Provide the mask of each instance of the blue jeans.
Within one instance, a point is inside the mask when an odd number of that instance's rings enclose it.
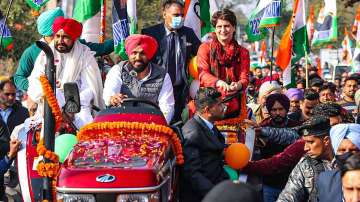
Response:
[[[270,186],[264,185],[263,186],[263,202],[276,202],[277,199],[282,190],[280,189],[275,188]]]

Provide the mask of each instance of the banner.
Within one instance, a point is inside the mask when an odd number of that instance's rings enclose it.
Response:
[[[354,23],[352,27],[352,34],[353,34],[356,41],[355,49],[354,51],[352,63],[352,72],[359,72],[360,70],[360,31],[359,33],[360,27],[360,5],[357,10],[357,14],[355,18]]]
[[[337,41],[337,34],[338,36],[337,29],[337,17],[336,4],[336,0],[324,0],[324,7],[320,9],[319,14],[319,15],[316,22],[315,23],[315,30],[313,38],[312,43],[313,46],[317,46],[325,44],[330,42],[334,42]]]

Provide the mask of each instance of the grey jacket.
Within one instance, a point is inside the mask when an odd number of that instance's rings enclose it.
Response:
[[[285,187],[282,191],[277,200],[277,202],[310,202],[317,201],[317,192],[315,184],[320,173],[327,170],[332,170],[333,166],[330,161],[314,159],[306,155],[299,162],[295,167],[291,173],[289,177],[288,181]]]

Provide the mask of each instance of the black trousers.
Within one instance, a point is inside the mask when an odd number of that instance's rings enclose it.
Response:
[[[175,110],[173,118],[171,122],[171,123],[175,123],[182,120],[181,117],[181,115],[186,103],[188,95],[185,84],[180,84],[182,85],[174,86],[173,87],[174,96],[175,104]]]

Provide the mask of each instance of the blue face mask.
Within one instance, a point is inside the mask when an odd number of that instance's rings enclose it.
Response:
[[[184,21],[182,16],[181,18],[180,16],[178,17],[172,17],[172,21],[171,26],[173,29],[179,29],[184,25]]]

